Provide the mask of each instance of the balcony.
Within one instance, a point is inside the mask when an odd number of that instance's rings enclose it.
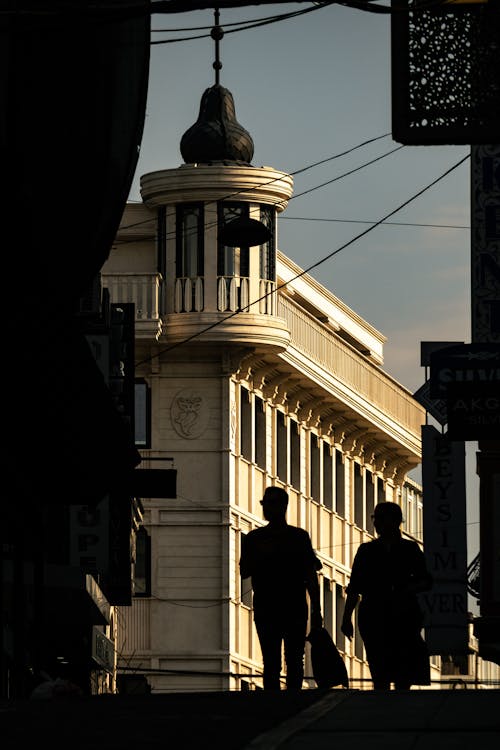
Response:
[[[277,315],[286,320],[291,335],[290,346],[284,356],[288,360],[294,358],[293,349],[315,363],[315,370],[326,389],[342,393],[345,403],[355,405],[356,410],[364,410],[371,421],[374,417],[380,424],[393,422],[396,430],[402,428],[409,433],[408,438],[416,447],[420,445],[420,428],[425,420],[425,411],[404,387],[365,358],[351,346],[344,342],[325,325],[284,296],[278,296]]]
[[[190,311],[175,313],[163,319],[160,315],[161,276],[157,273],[102,273],[102,284],[109,289],[112,302],[133,302],[136,306],[136,336],[140,339],[157,339],[165,335],[169,341],[181,340],[215,323],[215,327],[201,338],[228,343],[251,343],[255,341],[283,350],[281,356],[299,369],[304,369],[304,362],[308,362],[307,373],[336,398],[341,397],[345,404],[364,414],[371,421],[401,437],[401,432],[406,433],[404,440],[413,452],[420,453],[420,428],[425,420],[425,411],[405,388],[344,341],[326,325],[286,297],[272,293],[275,288],[273,282],[260,281],[258,314],[247,312],[233,315],[232,310],[238,300],[224,276],[219,278],[218,310],[211,313],[203,312],[203,284],[198,284],[196,295],[191,287],[189,291]],[[180,310],[185,304],[185,287],[181,286],[177,302]],[[264,326],[263,316],[270,316]]]
[[[162,332],[162,322],[160,314],[160,301],[161,275],[156,272],[144,273],[124,272],[119,274],[102,272],[101,277],[103,287],[109,289],[111,303],[135,303],[135,329],[136,337],[140,339],[158,339]]]

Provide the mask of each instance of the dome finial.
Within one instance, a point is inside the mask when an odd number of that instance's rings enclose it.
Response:
[[[225,33],[219,23],[219,11],[217,6],[214,10],[215,24],[210,32],[215,44],[215,59],[213,66],[215,73],[215,84],[204,92],[201,100],[198,120],[184,134],[181,139],[180,148],[185,163],[201,163],[224,162],[250,164],[254,154],[254,144],[250,134],[236,119],[234,101],[231,92],[219,84],[219,72],[222,67],[219,55],[219,43]]]
[[[222,63],[220,60],[220,40],[224,37],[224,32],[222,28],[219,24],[220,13],[218,7],[215,7],[214,12],[214,18],[215,24],[212,28],[210,34],[215,43],[215,59],[213,63],[213,67],[215,71],[215,85],[219,85],[220,81],[219,73],[222,67]]]

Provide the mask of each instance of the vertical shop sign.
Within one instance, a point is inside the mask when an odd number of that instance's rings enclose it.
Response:
[[[465,447],[463,442],[450,441],[446,434],[440,433],[433,425],[423,425],[422,432],[424,513],[423,517],[424,549],[428,567],[433,576],[434,582],[432,589],[421,596],[421,601],[425,614],[425,629],[426,641],[430,654],[456,654],[468,652],[467,571],[466,507],[465,488]]]

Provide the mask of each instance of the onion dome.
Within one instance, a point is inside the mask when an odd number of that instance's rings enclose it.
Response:
[[[251,136],[236,120],[234,101],[231,92],[218,83],[203,92],[198,119],[182,136],[180,144],[181,154],[186,164],[220,162],[228,163],[250,164],[254,153],[254,144]]]

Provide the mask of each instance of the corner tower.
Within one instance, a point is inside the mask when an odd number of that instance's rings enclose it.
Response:
[[[213,66],[216,70],[216,83],[203,92],[197,121],[181,136],[180,149],[184,162],[180,167],[148,173],[141,177],[141,193],[144,203],[158,214],[158,253],[160,270],[165,281],[164,300],[166,335],[169,342],[174,343],[195,335],[204,342],[271,347],[283,351],[289,343],[289,332],[285,321],[276,314],[277,217],[286,207],[293,190],[292,176],[269,167],[256,167],[251,164],[254,148],[252,137],[237,121],[232,93],[219,84],[218,38],[223,30],[216,25],[211,33],[216,42],[217,58]]]

